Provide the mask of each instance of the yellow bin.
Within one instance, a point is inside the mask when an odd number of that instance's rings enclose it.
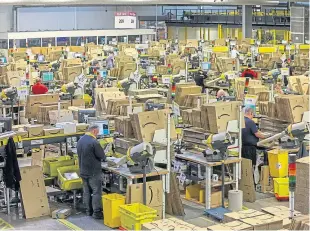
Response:
[[[289,195],[289,178],[274,178],[274,192],[276,195],[277,193],[279,197],[288,197]]]
[[[122,205],[119,208],[119,209],[121,217],[121,227],[126,229],[129,230],[141,230],[141,228],[142,224],[154,221],[157,216],[157,212],[156,210],[142,204],[138,203],[132,203],[134,204]]]
[[[104,225],[105,225],[111,228],[117,228],[121,226],[120,216],[119,207],[121,205],[125,205],[125,197],[119,194],[113,193],[115,194],[111,194],[103,195],[102,198],[103,207],[104,215]]]
[[[286,177],[288,176],[288,151],[281,149],[276,149],[268,151],[268,157],[270,173],[270,176],[273,177],[277,178]]]

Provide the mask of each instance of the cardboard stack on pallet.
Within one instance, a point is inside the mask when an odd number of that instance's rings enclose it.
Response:
[[[310,166],[310,157],[303,157],[305,158],[298,159],[296,162],[296,180],[295,201],[295,209],[300,212],[304,214],[310,214],[309,198],[310,186],[309,182]]]
[[[81,74],[82,72],[83,67],[82,64],[81,59],[67,59],[62,62],[62,66],[60,68],[62,71],[62,75],[63,79],[62,80],[66,83],[73,82],[75,78]]]

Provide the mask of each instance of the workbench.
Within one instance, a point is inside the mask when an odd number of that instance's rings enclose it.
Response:
[[[126,165],[123,165],[116,168],[114,167],[109,167],[107,163],[106,162],[102,162],[101,167],[102,165],[102,169],[110,172],[117,175],[121,176],[119,179],[119,186],[121,190],[125,190],[126,192],[126,189],[124,189],[122,177],[126,178],[127,182],[127,185],[135,184],[138,183],[138,179],[142,179],[143,178],[143,174],[134,174],[130,172]],[[155,167],[151,173],[146,174],[146,177],[150,177],[159,176],[162,181],[163,187],[163,218],[165,218],[165,203],[166,175],[170,173],[169,172],[168,170],[157,167]]]
[[[174,158],[178,159],[198,164],[204,167],[205,167],[205,208],[210,210],[211,206],[211,188],[213,187],[217,187],[222,185],[221,182],[211,183],[211,180],[213,171],[213,167],[222,165],[222,162],[207,162],[206,158],[204,157],[202,153],[186,152],[183,154],[176,154]],[[231,181],[225,182],[225,185],[236,184],[237,186],[238,182],[238,165],[241,161],[242,160],[237,157],[228,157],[224,162],[225,165],[233,164],[233,180]]]

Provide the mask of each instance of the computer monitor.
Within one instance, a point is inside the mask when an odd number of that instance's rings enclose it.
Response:
[[[89,117],[95,117],[96,115],[96,110],[94,109],[80,109],[82,110],[78,110],[78,123],[86,123],[90,122],[88,120]]]
[[[105,69],[103,70],[99,70],[100,75],[102,78],[106,78],[107,76],[107,70]]]
[[[109,120],[99,120],[91,122],[90,126],[91,125],[95,125],[94,124],[99,126],[99,132],[98,136],[105,136],[110,135],[109,124]]]
[[[2,126],[0,131],[1,133],[4,132],[12,131],[12,118],[10,117],[0,117],[0,123],[3,123],[3,128]]]
[[[42,83],[43,82],[49,82],[54,80],[53,72],[41,72]]]
[[[211,69],[211,63],[209,62],[203,62],[202,61],[201,66],[202,71],[206,71]]]
[[[45,59],[44,55],[38,55],[37,60],[39,62],[44,62],[45,60]]]
[[[1,57],[0,60],[2,63],[7,63],[7,61],[6,57]]]

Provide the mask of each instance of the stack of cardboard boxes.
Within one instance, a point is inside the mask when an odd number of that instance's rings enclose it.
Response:
[[[62,61],[62,65],[60,69],[61,71],[62,69],[62,78],[64,78],[60,80],[62,80],[66,83],[73,82],[77,76],[79,76],[82,72],[82,68],[83,68],[82,64],[81,59],[68,59]]]
[[[43,105],[48,103],[53,104],[57,104],[59,100],[59,95],[57,94],[45,94],[43,95],[30,95],[27,97],[26,112],[26,116],[28,119],[35,118],[35,119],[38,117],[39,107]]]

